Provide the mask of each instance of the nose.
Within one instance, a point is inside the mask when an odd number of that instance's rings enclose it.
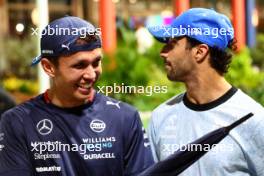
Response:
[[[166,59],[168,57],[168,53],[166,52],[161,52],[160,55],[163,59]]]
[[[169,43],[165,45],[164,45],[160,52],[160,56],[164,59],[168,58],[169,52],[173,49],[173,45]]]
[[[91,66],[93,65],[89,65],[85,70],[84,74],[83,75],[84,79],[91,80],[95,80],[96,76],[96,70]]]

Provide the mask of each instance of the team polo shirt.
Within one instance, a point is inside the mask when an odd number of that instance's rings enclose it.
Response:
[[[163,160],[180,148],[180,147],[193,141],[216,129],[229,125],[248,113],[252,112],[255,115],[242,124],[232,130],[223,140],[196,162],[178,176],[264,176],[264,108],[258,103],[240,90],[233,87],[228,91],[215,101],[206,104],[198,105],[189,101],[185,93],[176,96],[164,103],[154,110],[149,127],[150,143],[152,148],[154,159],[157,161]],[[189,150],[199,151],[198,145]]]
[[[144,170],[153,164],[153,160],[148,140],[144,130],[138,113],[134,108],[129,105],[98,93],[96,93],[94,101],[74,108],[61,108],[49,103],[45,102],[43,94],[36,97],[10,110],[3,114],[0,124],[0,176],[27,176],[31,175],[44,176],[51,176],[55,175],[68,176],[111,176],[136,175]]]

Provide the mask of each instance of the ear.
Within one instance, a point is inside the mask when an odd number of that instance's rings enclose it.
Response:
[[[196,46],[195,49],[194,54],[195,60],[199,63],[203,62],[208,54],[209,53],[209,49],[208,45],[204,44],[200,44]]]
[[[55,68],[54,64],[51,63],[50,60],[49,60],[46,58],[42,58],[41,60],[41,64],[43,69],[48,76],[53,77],[55,76],[55,72],[56,68]]]

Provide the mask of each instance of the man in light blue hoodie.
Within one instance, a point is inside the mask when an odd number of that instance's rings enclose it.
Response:
[[[172,98],[155,109],[152,115],[149,131],[150,138],[153,155],[156,161],[163,160],[180,148],[184,144],[191,142],[207,133],[220,127],[229,125],[240,117],[250,112],[254,112],[254,116],[247,122],[233,130],[226,138],[199,160],[181,174],[181,176],[264,176],[264,172],[264,108],[243,92],[233,86],[225,80],[224,75],[228,70],[232,57],[228,50],[235,48],[234,30],[230,21],[226,16],[213,10],[201,8],[194,8],[188,10],[175,18],[169,26],[155,26],[149,27],[150,33],[157,39],[165,44],[160,54],[164,61],[168,79],[172,81],[183,82],[186,87],[186,92]],[[201,150],[200,146],[196,145],[188,150]]]

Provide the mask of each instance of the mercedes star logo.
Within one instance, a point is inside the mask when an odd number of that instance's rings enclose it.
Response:
[[[42,135],[46,135],[50,133],[51,133],[51,132],[53,128],[53,124],[51,120],[47,119],[42,119],[44,120],[39,121],[36,127],[37,127],[38,132]]]

